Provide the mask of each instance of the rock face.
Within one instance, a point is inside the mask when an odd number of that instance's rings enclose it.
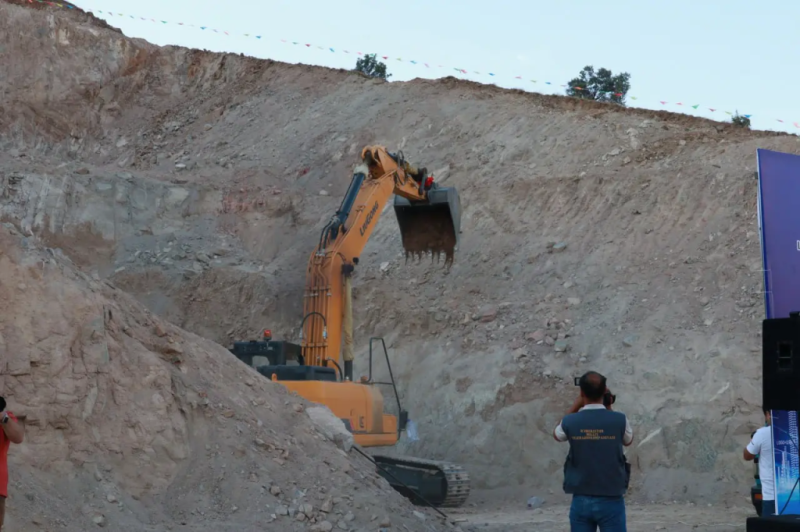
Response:
[[[355,279],[356,377],[367,372],[368,338],[385,337],[402,402],[419,429],[419,441],[405,441],[398,450],[423,458],[444,458],[466,465],[475,489],[539,492],[559,485],[565,448],[552,442],[551,430],[577,393],[571,379],[592,368],[605,374],[618,399],[615,407],[630,416],[639,442],[627,451],[633,471],[631,499],[738,501],[753,479],[739,452],[760,420],[759,319],[763,316],[756,203],[755,148],[797,153],[796,137],[747,131],[702,119],[512,92],[451,79],[382,84],[350,73],[170,47],[163,49],[126,37],[86,14],[0,2],[0,93],[0,216],[18,229],[20,250],[44,242],[52,259],[66,255],[105,291],[103,280],[132,295],[156,316],[219,344],[254,337],[267,326],[276,338],[297,340],[306,264],[324,225],[340,204],[362,145],[380,142],[432,170],[442,184],[459,188],[463,210],[461,242],[450,271],[427,261],[405,263],[396,221],[387,207],[361,256]],[[104,372],[125,336],[105,341],[108,318],[99,302],[86,311],[69,303],[46,320],[60,324],[45,335],[36,328],[34,312],[2,333],[10,354],[4,379],[18,388],[33,419],[61,435],[29,447],[68,462],[93,458],[97,440],[117,459],[131,493],[172,485],[197,436],[183,417],[206,420],[168,391],[180,366],[150,362],[162,356],[186,361],[189,351],[174,340],[173,325],[161,321],[165,336],[153,334],[130,345],[140,356],[118,376],[135,390],[110,396]],[[3,283],[33,310],[48,306],[37,277]],[[68,383],[45,385],[40,399],[33,396],[35,372],[63,370]],[[114,403],[150,406],[142,427],[109,409]],[[233,371],[223,348],[205,347],[213,371]],[[216,402],[258,400],[254,390],[238,388]],[[211,369],[198,369],[208,387],[218,379]],[[389,378],[381,360],[374,359],[377,380]],[[83,417],[110,416],[89,430]],[[114,443],[123,434],[131,448]],[[389,391],[386,408],[397,408]]]

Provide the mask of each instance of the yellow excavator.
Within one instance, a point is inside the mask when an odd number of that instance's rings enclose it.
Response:
[[[252,367],[255,356],[266,357],[270,364],[255,367],[258,372],[310,401],[328,406],[353,435],[355,442],[363,447],[395,446],[408,422],[408,413],[402,407],[383,338],[369,338],[369,375],[353,379],[354,356],[351,278],[360,256],[388,201],[394,195],[394,208],[407,258],[429,255],[440,259],[444,253],[446,266],[452,263],[460,232],[461,206],[456,188],[439,187],[426,168],[417,168],[406,161],[402,152],[391,153],[381,146],[366,146],[361,153],[362,163],[356,167],[349,187],[339,208],[322,230],[318,244],[308,260],[303,316],[300,325],[300,343],[273,340],[269,330],[264,330],[264,339],[235,342],[230,352]],[[470,494],[469,476],[460,466],[447,462],[371,454],[379,473],[398,491],[413,501],[440,507],[461,506]],[[373,375],[373,354],[382,355],[387,364],[390,382],[374,382]],[[378,385],[391,385],[397,405],[398,416],[384,412],[384,398]]]

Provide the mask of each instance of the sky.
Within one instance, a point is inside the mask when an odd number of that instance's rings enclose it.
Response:
[[[376,53],[387,65],[391,81],[454,76],[485,83],[543,93],[565,94],[563,86],[587,65],[631,74],[628,106],[681,112],[729,122],[727,112],[751,115],[751,128],[800,133],[800,112],[794,88],[800,87],[800,69],[793,67],[800,51],[800,2],[792,0],[670,0],[572,0],[568,1],[520,0],[404,0],[400,2],[372,2],[365,0],[247,0],[227,1],[197,0],[77,0],[75,4],[121,29],[124,34],[160,45],[175,45],[334,68],[354,68],[359,53]]]

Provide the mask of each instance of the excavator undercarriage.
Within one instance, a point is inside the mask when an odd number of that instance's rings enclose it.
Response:
[[[380,455],[371,455],[378,467],[378,471],[394,489],[402,494],[416,504],[421,505],[430,504],[437,507],[459,507],[465,502],[469,495],[470,489],[470,481],[468,473],[460,466],[449,462],[437,461],[405,457],[392,457]]]

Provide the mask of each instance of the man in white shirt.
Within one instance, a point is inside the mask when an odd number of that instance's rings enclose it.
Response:
[[[759,428],[754,434],[750,442],[744,450],[743,455],[745,461],[752,461],[758,454],[759,460],[759,477],[761,485],[762,495],[762,516],[766,516],[775,515],[776,511],[775,497],[776,497],[774,477],[774,457],[773,453],[771,420],[770,411],[763,408],[765,418],[766,426]]]

